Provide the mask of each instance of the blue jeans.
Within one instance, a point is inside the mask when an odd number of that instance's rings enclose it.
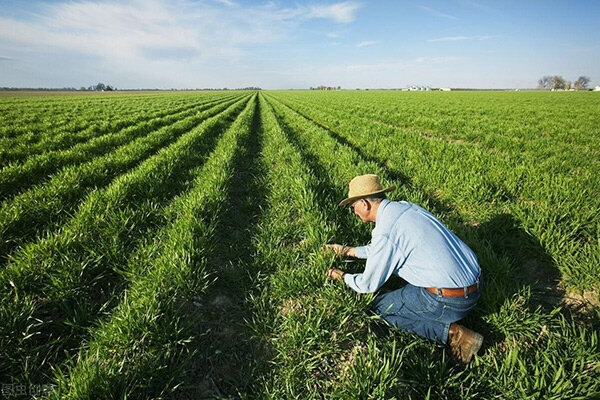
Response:
[[[406,331],[412,332],[424,337],[446,344],[447,342],[450,324],[465,317],[476,304],[480,296],[482,288],[481,280],[479,289],[468,296],[445,296],[432,294],[423,288],[408,284],[400,289],[385,293],[376,297],[372,305],[372,309],[391,325]]]

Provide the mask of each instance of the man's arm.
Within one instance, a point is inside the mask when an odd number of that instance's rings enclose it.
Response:
[[[389,278],[392,274],[394,270],[393,259],[394,254],[397,250],[390,240],[385,236],[378,236],[370,246],[369,253],[364,272],[356,274],[344,274],[343,279],[352,289],[360,293],[373,293],[383,285]]]

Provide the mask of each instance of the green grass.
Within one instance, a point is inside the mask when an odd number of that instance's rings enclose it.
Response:
[[[560,280],[571,289],[599,291],[600,285],[599,205],[594,194],[600,190],[598,144],[600,117],[592,111],[599,106],[599,99],[591,93],[580,93],[570,97],[549,96],[545,93],[524,93],[511,96],[507,93],[458,93],[450,98],[443,93],[426,93],[415,96],[398,92],[396,102],[384,103],[391,94],[383,93],[373,99],[365,112],[360,105],[350,107],[361,96],[367,96],[366,101],[376,94],[361,95],[337,94],[320,101],[318,93],[298,98],[295,93],[278,93],[277,97],[305,116],[352,145],[367,157],[387,166],[389,170],[406,177],[434,197],[450,206],[473,224],[482,224],[500,214],[510,215],[522,230],[533,237],[550,268],[561,271]]]
[[[197,319],[193,308],[185,308],[194,297],[202,294],[210,282],[207,258],[211,251],[211,239],[216,233],[216,224],[221,211],[226,205],[226,187],[233,174],[231,163],[238,149],[238,141],[249,135],[256,96],[222,138],[207,162],[200,171],[191,190],[175,200],[168,213],[174,220],[141,250],[144,255],[136,260],[136,266],[128,275],[131,282],[122,302],[94,332],[93,337],[65,375],[58,373],[59,385],[54,398],[87,398],[144,397],[172,391],[182,370],[182,362],[189,349],[190,334],[194,327],[184,318]]]
[[[116,120],[109,119],[96,124],[91,124],[86,115],[78,116],[86,123],[86,128],[77,131],[77,128],[69,128],[61,127],[59,132],[46,131],[36,135],[29,135],[36,139],[34,143],[30,140],[23,140],[26,136],[20,136],[13,140],[4,140],[0,142],[3,147],[0,150],[0,159],[7,163],[13,163],[27,159],[33,155],[72,147],[77,144],[101,137],[108,134],[113,135],[118,131],[146,121],[158,120],[169,123],[162,117],[176,116],[175,120],[182,116],[177,114],[204,105],[221,101],[209,98],[198,102],[187,102],[183,104],[176,104],[175,108],[166,103],[164,108],[152,113],[144,112],[139,103],[139,109],[119,116]],[[131,130],[126,133],[131,134]],[[82,149],[77,151],[87,151]]]
[[[131,251],[165,221],[164,203],[186,188],[193,179],[197,168],[219,133],[225,128],[242,109],[247,101],[242,101],[229,110],[204,122],[130,172],[121,176],[105,189],[94,191],[83,200],[73,218],[56,232],[26,246],[11,257],[4,270],[0,271],[0,294],[7,319],[0,322],[3,355],[12,360],[15,368],[10,374],[36,375],[41,361],[63,356],[63,351],[71,343],[80,339],[96,315],[115,305],[129,273],[128,259]],[[31,370],[19,371],[18,359],[27,356],[39,361],[28,366]],[[20,358],[13,358],[8,350],[16,347]],[[24,338],[17,333],[25,329],[28,333]],[[62,339],[56,343],[51,339],[58,336]]]
[[[1,128],[0,213],[0,382],[26,385],[53,384],[49,398],[93,399],[98,398],[247,398],[251,399],[480,398],[588,398],[600,395],[600,313],[597,306],[600,281],[599,195],[599,97],[592,93],[501,93],[308,92],[198,93],[0,99],[0,109],[10,124]],[[485,277],[484,294],[464,323],[485,335],[484,350],[467,366],[454,365],[441,345],[388,327],[368,310],[373,295],[361,295],[324,277],[329,266],[361,272],[364,262],[342,262],[320,248],[328,241],[356,245],[367,243],[372,228],[338,205],[352,176],[376,172],[384,183],[399,186],[390,198],[415,202],[434,213],[476,251]],[[403,284],[394,279],[386,289]]]
[[[4,260],[3,255],[13,248],[43,229],[51,229],[71,213],[85,195],[94,189],[104,186],[120,175],[160,149],[178,139],[180,135],[191,129],[208,118],[222,115],[223,109],[239,107],[243,100],[238,99],[237,103],[233,101],[218,105],[203,112],[198,112],[157,130],[151,130],[145,135],[134,140],[125,136],[127,143],[101,157],[96,157],[85,163],[67,166],[51,177],[47,183],[38,185],[3,203],[0,209],[0,227],[4,240],[0,245],[0,260]],[[89,156],[85,153],[67,150],[62,153],[70,164],[73,158],[86,160]],[[34,164],[32,168],[16,168],[15,174],[29,174],[44,163]]]

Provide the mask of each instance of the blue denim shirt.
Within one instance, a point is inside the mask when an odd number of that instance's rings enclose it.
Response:
[[[475,283],[480,273],[480,268],[475,253],[443,224],[430,213],[416,204],[404,201],[394,202],[385,199],[381,202],[377,212],[376,225],[372,232],[371,244],[356,248],[357,257],[367,259],[364,272],[356,274],[345,274],[344,281],[354,290],[360,293],[371,293],[379,289],[394,273],[412,285],[422,287],[455,288],[469,286]]]

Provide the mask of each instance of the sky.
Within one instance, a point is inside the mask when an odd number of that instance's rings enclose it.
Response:
[[[0,87],[85,87],[101,82],[125,89],[144,88],[232,88],[256,86],[266,89],[306,88],[321,85],[347,88],[401,88],[411,85],[474,88],[534,88],[542,75],[560,75],[572,82],[582,75],[591,78],[590,86],[600,85],[600,0],[555,1],[551,0],[489,1],[479,0],[343,1],[157,0],[0,0]]]

